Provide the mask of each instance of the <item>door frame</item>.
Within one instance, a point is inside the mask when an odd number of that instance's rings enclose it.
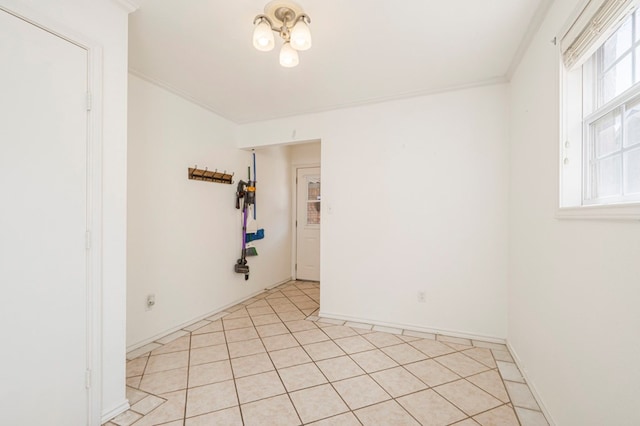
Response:
[[[87,145],[86,194],[87,203],[86,210],[87,243],[86,270],[86,325],[87,339],[86,343],[87,393],[87,424],[102,424],[102,268],[102,152],[103,144],[102,135],[103,115],[102,106],[103,100],[102,49],[98,43],[44,14],[38,12],[23,4],[18,0],[3,0],[0,10],[65,40],[87,51],[87,87],[88,91],[87,130],[86,141]]]
[[[291,227],[292,231],[292,240],[291,263],[291,275],[293,280],[297,280],[297,272],[296,268],[297,260],[297,228],[296,224],[297,216],[297,174],[299,169],[314,168],[319,168],[322,170],[320,163],[306,163],[302,164],[292,164],[292,183],[291,187],[292,201],[291,209],[292,215]]]

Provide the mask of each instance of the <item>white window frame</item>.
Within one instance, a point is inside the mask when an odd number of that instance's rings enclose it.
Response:
[[[588,115],[584,116],[584,101],[593,102],[600,86],[589,87],[588,81],[594,81],[589,74],[595,71],[592,67],[580,65],[586,60],[581,61],[567,55],[571,53],[565,37],[560,44],[559,54],[561,91],[561,119],[559,157],[559,206],[556,217],[560,219],[597,219],[640,220],[640,197],[631,197],[589,198],[590,192],[587,169],[590,165],[589,149],[593,149],[591,126],[595,121],[618,108],[622,108],[629,103],[640,98],[640,82]],[[594,0],[586,2],[566,27],[574,30],[577,22],[584,19],[584,15],[594,3],[603,3],[607,0]],[[584,49],[591,61],[597,61],[599,54],[594,54],[610,36],[607,36],[589,49]],[[619,153],[635,147],[623,147]],[[634,41],[632,49],[638,45]],[[592,7],[591,13],[598,9]],[[568,70],[567,63],[573,68]],[[640,22],[640,15],[636,19]]]

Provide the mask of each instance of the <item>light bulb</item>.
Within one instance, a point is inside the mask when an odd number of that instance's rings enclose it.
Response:
[[[256,49],[260,51],[269,51],[273,49],[275,44],[273,32],[269,24],[263,19],[255,26],[253,36],[253,44]]]
[[[284,67],[296,67],[299,63],[299,59],[298,54],[296,50],[292,48],[291,44],[289,42],[285,42],[282,47],[280,53],[279,60],[280,58],[280,65]]]
[[[307,50],[312,46],[310,29],[304,19],[300,19],[294,26],[291,32],[291,44],[294,49],[301,51]]]

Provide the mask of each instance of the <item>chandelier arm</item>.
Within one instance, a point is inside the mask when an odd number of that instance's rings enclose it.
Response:
[[[299,21],[303,21],[310,25],[311,22],[310,17],[307,15],[303,13],[298,16],[295,21],[296,23]]]
[[[269,25],[273,32],[274,31],[279,32],[279,29],[273,25],[272,21],[269,18],[269,17],[263,14],[262,14],[255,16],[253,23],[254,25],[260,21],[266,21]]]

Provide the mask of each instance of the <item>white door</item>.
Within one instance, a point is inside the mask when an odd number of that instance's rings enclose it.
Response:
[[[321,215],[321,189],[320,168],[297,168],[297,219],[296,236],[297,240],[296,267],[296,278],[301,280],[320,281],[320,237]]]
[[[87,425],[88,399],[85,378],[88,360],[87,339],[87,254],[85,239],[87,223],[87,116],[86,104],[88,59],[86,50],[6,12],[0,10],[0,320],[2,330],[2,349],[0,353],[0,423],[8,425]]]

